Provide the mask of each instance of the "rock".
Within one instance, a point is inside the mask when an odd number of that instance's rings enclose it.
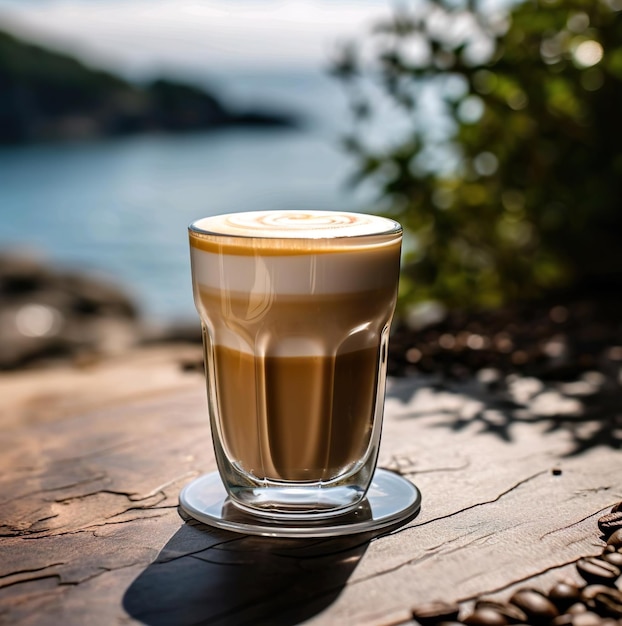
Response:
[[[143,334],[143,326],[136,304],[121,287],[94,275],[53,268],[48,263],[34,255],[1,253],[0,261],[0,369],[12,369],[36,362],[72,358],[89,353],[97,355],[118,354],[141,342]]]

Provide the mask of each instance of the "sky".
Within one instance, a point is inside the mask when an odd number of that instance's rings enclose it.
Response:
[[[340,42],[361,35],[378,16],[389,15],[394,0],[0,0],[0,27],[63,50],[75,53],[85,60],[130,75],[138,76],[164,69],[185,69],[191,71],[217,71],[274,68],[326,67]]]

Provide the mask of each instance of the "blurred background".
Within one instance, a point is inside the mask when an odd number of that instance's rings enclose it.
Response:
[[[305,0],[291,4],[283,1],[105,0],[1,0],[0,5],[0,245],[6,298],[0,328],[5,364],[17,363],[45,347],[48,353],[70,351],[93,335],[109,335],[109,345],[129,341],[125,318],[139,316],[151,329],[196,322],[190,286],[187,224],[205,215],[244,210],[299,208],[364,210],[371,191],[349,189],[346,183],[351,164],[338,139],[349,123],[347,100],[342,88],[327,72],[342,40],[356,35],[375,16],[389,13],[385,2]],[[77,287],[77,270],[102,279],[99,295]],[[71,274],[72,288],[64,277],[42,275],[56,272]]]
[[[2,85],[2,149],[0,153],[1,245],[34,248],[53,262],[94,267],[122,280],[133,291],[144,314],[157,320],[194,316],[189,290],[186,225],[195,218],[219,212],[273,208],[352,208],[361,201],[343,190],[348,164],[336,141],[347,116],[344,95],[326,73],[332,49],[341,38],[354,33],[382,4],[314,1],[288,3],[271,0],[257,2],[136,0],[122,1],[1,1],[2,71],[9,86]],[[206,90],[225,111],[208,111],[212,103],[170,86],[168,95],[151,87],[158,78]],[[84,65],[114,74],[114,78],[76,67],[69,59],[32,51],[26,42],[73,57]],[[257,115],[256,119],[226,120],[223,113]],[[131,93],[134,85],[147,90],[157,105],[146,104],[145,93]]]
[[[594,368],[607,347],[607,359],[622,360],[619,293],[622,286],[622,2],[618,0],[515,0],[298,0],[0,0],[0,367],[11,368],[45,357],[94,351],[115,352],[141,341],[196,336],[196,322],[191,298],[186,226],[197,217],[241,210],[295,208],[373,211],[396,217],[406,228],[399,320],[393,342],[395,372],[445,370],[453,376],[487,367]]]

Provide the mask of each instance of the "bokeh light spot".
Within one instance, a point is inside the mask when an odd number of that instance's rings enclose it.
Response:
[[[481,99],[476,96],[469,96],[460,103],[458,110],[458,116],[461,121],[466,124],[472,124],[478,122],[482,117],[484,110],[484,105]]]
[[[587,40],[581,42],[574,50],[573,57],[576,64],[582,67],[590,67],[597,64],[602,60],[604,52],[602,46],[599,42],[592,40]]]
[[[56,309],[49,306],[38,304],[28,304],[21,307],[17,312],[15,318],[16,329],[23,335],[30,337],[43,337],[53,335],[57,333],[59,329],[61,321],[61,313]]]
[[[474,158],[473,165],[478,174],[485,176],[489,176],[495,173],[498,167],[498,159],[492,152],[482,152]]]

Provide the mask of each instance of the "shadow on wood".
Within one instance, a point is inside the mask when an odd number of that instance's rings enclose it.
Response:
[[[570,382],[548,381],[516,376],[501,377],[488,384],[476,378],[463,381],[440,380],[423,377],[396,379],[386,395],[408,409],[400,415],[401,419],[436,415],[444,418],[436,425],[457,432],[470,428],[477,428],[477,432],[493,434],[508,443],[513,441],[513,427],[517,425],[533,425],[544,435],[559,431],[567,431],[572,445],[565,457],[576,456],[601,445],[616,450],[622,450],[622,382],[616,369],[615,376],[610,372],[590,372],[579,380]]]
[[[245,536],[220,530],[189,519],[170,540],[153,563],[131,584],[124,596],[123,605],[129,615],[150,626],[211,624],[266,624],[285,626],[298,623],[314,616],[334,602],[364,554],[371,539],[380,533],[325,539],[279,539]]]

